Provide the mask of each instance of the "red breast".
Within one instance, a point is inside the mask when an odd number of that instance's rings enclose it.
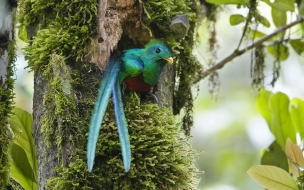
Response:
[[[124,81],[127,85],[128,89],[132,91],[141,93],[144,92],[149,92],[153,86],[154,85],[150,85],[144,82],[143,76],[141,73],[140,75],[130,78],[125,79]]]

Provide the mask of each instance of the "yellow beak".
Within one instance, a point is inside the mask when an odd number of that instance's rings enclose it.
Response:
[[[165,60],[170,64],[173,64],[173,58],[171,57],[167,58],[162,58]]]

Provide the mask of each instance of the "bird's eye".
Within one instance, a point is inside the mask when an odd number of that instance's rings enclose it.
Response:
[[[157,53],[160,53],[161,50],[158,48],[154,51]]]

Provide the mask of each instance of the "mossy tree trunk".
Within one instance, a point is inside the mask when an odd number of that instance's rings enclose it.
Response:
[[[125,93],[124,98],[126,115],[129,129],[132,153],[132,165],[129,173],[124,173],[113,111],[110,105],[102,127],[97,147],[94,169],[92,174],[87,172],[85,155],[88,129],[90,119],[103,71],[111,53],[121,54],[123,50],[136,47],[143,47],[149,40],[154,38],[163,39],[172,49],[174,53],[179,52],[174,60],[187,61],[188,65],[198,64],[191,55],[196,19],[197,1],[172,0],[160,2],[154,1],[148,1],[144,2],[132,0],[99,0],[97,4],[95,0],[79,1],[63,1],[43,0],[29,1],[23,0],[21,4],[20,22],[27,26],[29,39],[33,39],[25,51],[25,55],[29,62],[29,67],[35,72],[34,79],[33,130],[38,156],[38,189],[148,189],[194,189],[197,184],[197,170],[192,163],[195,158],[195,151],[191,149],[186,138],[181,138],[181,132],[176,125],[172,114],[175,71],[174,67],[166,67],[154,92],[159,99],[159,106],[140,100],[136,94]],[[189,14],[191,26],[187,36],[182,39],[175,38],[169,27],[172,18],[180,13]]]
[[[0,0],[0,64],[0,189],[4,189],[5,186],[8,185],[9,179],[9,170],[10,166],[8,157],[8,153],[9,141],[11,138],[11,133],[8,127],[8,118],[12,108],[13,98],[13,74],[15,58],[15,52],[14,29],[14,22],[16,6],[16,2],[7,0]]]

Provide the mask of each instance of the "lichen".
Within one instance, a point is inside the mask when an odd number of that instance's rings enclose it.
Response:
[[[9,181],[9,170],[10,166],[8,156],[8,151],[9,143],[12,137],[8,125],[8,118],[13,106],[13,101],[14,95],[13,91],[14,83],[14,79],[13,79],[16,57],[16,53],[15,40],[9,42],[8,49],[9,61],[8,65],[7,70],[6,80],[0,80],[0,189],[4,189],[5,185],[7,185]]]
[[[265,64],[265,49],[263,46],[259,46],[254,49],[254,56],[251,62],[251,69],[252,85],[254,88],[258,90],[262,88],[264,84],[264,80],[265,76],[264,74]]]
[[[114,113],[112,104],[109,105],[102,127],[98,141],[96,153],[96,159],[92,175],[87,172],[87,167],[84,159],[85,151],[79,149],[78,155],[75,161],[67,167],[57,167],[58,176],[51,178],[48,182],[47,187],[54,189],[151,189],[195,189],[199,181],[198,176],[198,169],[194,167],[193,162],[197,156],[197,152],[191,148],[188,142],[188,138],[181,137],[179,128],[176,125],[174,117],[168,109],[159,107],[155,104],[140,104],[140,101],[136,94],[132,94],[127,99],[125,106],[125,111],[128,124],[132,155],[131,170],[127,173],[124,172],[117,129],[115,122]]]

